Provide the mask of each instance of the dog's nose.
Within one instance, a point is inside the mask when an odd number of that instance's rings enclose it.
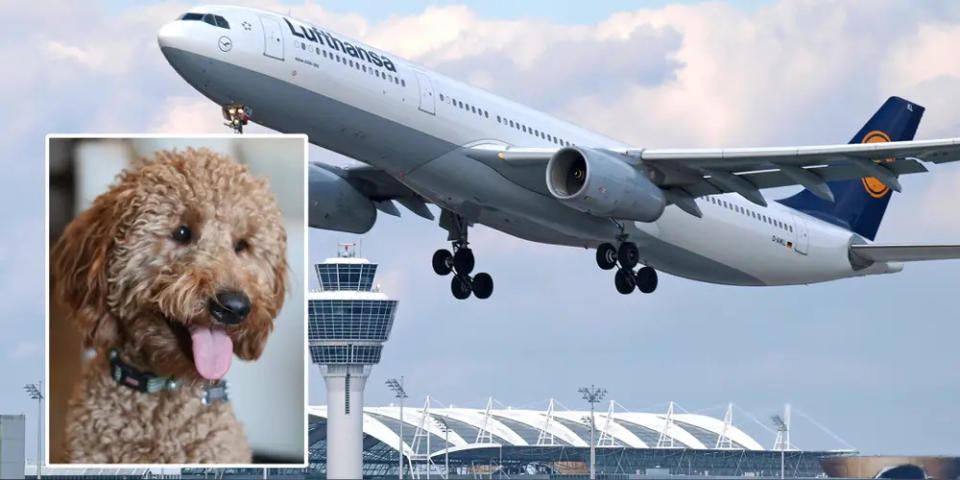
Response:
[[[209,299],[208,304],[208,308],[210,312],[219,322],[229,325],[236,325],[243,321],[250,312],[250,301],[247,295],[240,291],[229,290],[218,292],[215,296]]]

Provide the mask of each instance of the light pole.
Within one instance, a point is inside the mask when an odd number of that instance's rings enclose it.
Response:
[[[606,394],[606,390],[592,385],[589,387],[582,387],[577,391],[582,394],[583,399],[590,403],[590,480],[596,480],[595,463],[595,421],[594,416],[595,408],[595,404],[600,402]]]
[[[395,398],[399,399],[399,407],[400,425],[399,430],[398,467],[399,465],[398,476],[399,480],[403,480],[403,459],[404,455],[403,450],[404,441],[403,432],[403,411],[404,399],[408,397],[403,387],[404,379],[402,375],[399,380],[393,378],[386,380],[386,384],[395,394]]]
[[[438,417],[432,417],[439,427],[444,433],[445,448],[444,453],[444,470],[445,474],[444,479],[449,479],[449,439],[448,439],[450,428],[446,421],[442,418]]]
[[[44,397],[41,391],[42,389],[42,380],[35,384],[29,384],[24,387],[30,398],[38,401],[38,417],[37,421],[38,425],[37,438],[37,460],[36,464],[37,472],[37,479],[41,478],[41,468],[42,464],[41,455],[41,433],[42,411],[42,401]]]
[[[780,450],[781,456],[781,467],[780,476],[781,480],[785,479],[785,452],[789,447],[789,416],[786,422],[780,415],[774,415],[770,418],[777,428],[777,436],[774,448],[776,450]]]

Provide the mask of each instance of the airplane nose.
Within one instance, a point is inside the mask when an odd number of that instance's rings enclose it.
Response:
[[[172,22],[164,25],[159,31],[157,36],[158,44],[162,48],[175,46],[175,43],[180,34],[177,22]]]

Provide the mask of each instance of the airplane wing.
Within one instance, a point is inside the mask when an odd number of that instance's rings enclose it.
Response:
[[[950,139],[787,147],[710,149],[605,149],[644,170],[654,183],[673,195],[687,198],[734,192],[755,203],[766,206],[759,189],[797,185],[803,186],[822,198],[832,201],[833,197],[827,185],[827,181],[874,177],[896,191],[900,191],[899,175],[928,171],[921,162],[943,163],[960,160],[960,138]],[[490,161],[491,154],[501,161],[519,165],[545,164],[559,148],[517,148],[498,145],[480,145],[468,149],[471,157]]]
[[[393,201],[399,203],[412,212],[421,217],[431,220],[435,218],[432,212],[427,208],[425,199],[418,194],[401,183],[384,170],[365,165],[346,167],[338,167],[317,162],[312,162],[311,166],[319,167],[343,178],[362,194],[372,201],[378,210],[391,215],[399,217],[401,213]]]
[[[951,259],[960,259],[960,245],[851,245],[851,252],[856,256],[870,262],[902,262]]]

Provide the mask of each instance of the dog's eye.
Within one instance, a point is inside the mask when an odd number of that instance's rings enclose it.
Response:
[[[184,225],[180,225],[170,236],[176,241],[182,244],[186,244],[190,242],[192,238],[192,233],[190,229]]]
[[[241,239],[236,241],[234,245],[234,249],[236,253],[240,253],[248,249],[249,246],[247,241],[243,239]]]

